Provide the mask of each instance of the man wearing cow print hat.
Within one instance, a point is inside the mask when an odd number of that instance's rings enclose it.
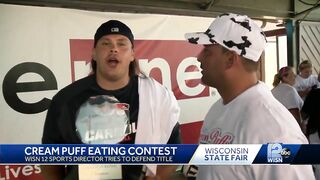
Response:
[[[294,118],[286,108],[274,98],[266,85],[258,80],[258,66],[266,46],[266,39],[262,31],[253,20],[246,16],[229,13],[230,14],[222,14],[216,18],[206,31],[201,33],[187,33],[185,36],[190,43],[198,44],[202,44],[203,48],[197,58],[201,65],[202,80],[204,84],[216,88],[221,95],[221,99],[216,102],[210,109],[206,116],[201,130],[200,143],[205,144],[252,144],[273,143],[278,142],[282,143],[301,144],[307,144],[308,142]],[[275,166],[271,165],[239,166],[200,166],[196,179],[212,180],[210,179],[241,179],[245,180],[256,179],[262,180],[277,179],[315,179],[310,165],[279,165]]]

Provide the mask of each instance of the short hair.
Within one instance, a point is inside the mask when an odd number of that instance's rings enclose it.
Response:
[[[299,71],[301,71],[308,68],[312,68],[312,65],[310,61],[309,60],[305,60],[300,63],[298,69],[299,67]]]
[[[241,62],[247,72],[257,72],[259,68],[259,65],[262,60],[264,57],[264,53],[263,51],[258,61],[256,62],[254,61],[249,59],[242,56],[240,56],[242,61]],[[233,52],[228,49],[222,46],[221,45],[223,52],[224,53],[229,52]]]

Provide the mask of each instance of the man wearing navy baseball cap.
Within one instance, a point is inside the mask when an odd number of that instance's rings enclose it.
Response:
[[[180,134],[178,121],[179,117],[180,109],[176,100],[172,92],[151,78],[140,73],[134,50],[134,37],[130,28],[125,24],[117,20],[111,20],[102,24],[97,30],[94,36],[94,45],[92,51],[92,73],[87,77],[76,81],[59,91],[53,98],[48,111],[43,132],[42,143],[47,144],[157,144],[180,144]],[[126,179],[130,180],[147,179],[170,179],[170,175],[175,171],[176,166],[164,166],[151,164],[145,165],[94,165],[60,166],[43,166],[43,173],[46,178],[51,179]]]
[[[100,38],[106,35],[113,34],[119,34],[127,37],[130,41],[133,46],[134,40],[134,36],[130,28],[125,24],[117,20],[111,20],[101,24],[101,25],[97,30],[94,37],[94,48]]]
[[[251,19],[248,16],[229,13],[225,13],[217,17],[205,32],[189,33],[185,35],[186,39],[191,43],[203,45],[203,48],[197,58],[201,64],[202,82],[207,85],[217,89],[221,97],[210,109],[206,116],[201,130],[200,143],[207,144],[255,144],[274,143],[307,144],[308,142],[295,119],[285,107],[275,99],[267,86],[258,79],[258,68],[262,58],[267,42],[264,34],[261,28]],[[315,179],[310,165],[286,165],[232,166],[200,166],[196,179],[204,180],[221,179],[263,180],[278,179]]]

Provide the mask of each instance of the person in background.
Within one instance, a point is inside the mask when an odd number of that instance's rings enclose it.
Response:
[[[295,78],[296,76],[294,72],[293,73],[293,68],[291,67],[286,66],[281,68],[278,73],[274,76],[274,80],[273,85],[274,87],[271,92],[272,92],[273,96],[282,104],[286,107],[295,118],[299,125],[302,127],[300,111],[302,107],[303,103],[303,101],[293,86],[295,82]]]
[[[308,144],[307,140],[293,116],[281,103],[274,98],[270,90],[264,83],[259,81],[257,75],[259,64],[264,56],[263,54],[267,42],[264,34],[262,30],[253,20],[246,16],[230,13],[225,13],[217,17],[205,32],[197,33],[188,33],[184,36],[191,43],[203,45],[203,49],[198,56],[198,60],[201,64],[202,82],[207,85],[216,88],[222,97],[211,107],[204,120],[200,136],[200,143],[205,144],[262,144],[276,142],[299,144]],[[256,166],[244,165],[212,166],[207,165],[200,166],[197,175],[197,179],[203,180],[220,179],[231,180],[235,179],[250,180],[288,179],[293,180],[304,179],[313,180],[314,176],[311,165],[262,165]]]
[[[94,36],[94,46],[92,50],[92,74],[87,77],[76,81],[59,91],[53,98],[48,110],[44,126],[42,141],[43,144],[157,144],[177,144],[181,143],[178,119],[179,119],[180,108],[172,92],[151,78],[147,77],[140,72],[135,56],[134,45],[134,37],[130,28],[122,22],[115,20],[111,20],[102,24],[97,30]],[[91,167],[81,165],[75,166],[59,166],[49,165],[43,167],[43,174],[46,179],[94,179],[92,174],[88,177],[84,177],[90,168],[102,174],[109,174],[107,178],[102,177],[102,179],[169,179],[172,173],[175,172],[176,166],[152,165],[143,165],[96,166],[92,165]]]
[[[317,76],[312,74],[312,65],[310,61],[306,60],[300,63],[298,68],[299,72],[299,73],[296,77],[294,86],[303,100],[304,100],[307,95],[312,88],[320,88],[320,84]]]
[[[306,134],[309,140],[310,144],[320,144],[320,88],[315,88],[317,89],[312,89],[307,96],[304,102],[304,104],[302,108],[302,112],[308,119]],[[320,180],[320,165],[313,165],[315,173],[316,179]]]

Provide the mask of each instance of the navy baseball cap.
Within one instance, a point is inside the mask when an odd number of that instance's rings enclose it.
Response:
[[[119,34],[125,36],[131,41],[131,42],[133,46],[134,38],[134,37],[131,30],[128,26],[121,22],[117,20],[110,20],[102,24],[101,25],[97,30],[94,37],[94,48],[100,38],[106,35],[113,34]]]

